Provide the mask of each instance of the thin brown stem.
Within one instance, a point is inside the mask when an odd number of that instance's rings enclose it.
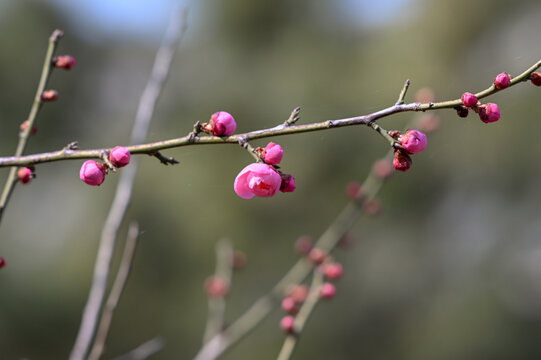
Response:
[[[208,301],[208,306],[209,312],[203,338],[203,345],[214,336],[222,331],[224,324],[224,319],[226,303],[224,296],[217,297],[209,296]],[[232,278],[233,254],[233,248],[231,242],[227,239],[223,238],[218,241],[216,245],[216,265],[215,276],[226,282],[228,287],[231,288]]]
[[[41,96],[46,87],[53,68],[52,61],[59,39],[63,36],[63,32],[60,30],[55,30],[49,38],[49,43],[44,62],[40,79],[29,115],[27,119],[27,125],[25,130],[20,132],[18,144],[14,156],[18,157],[22,155],[24,151],[32,130],[35,124],[38,113],[41,108],[42,102]],[[17,176],[16,178],[17,167],[11,168],[0,198],[0,221],[16,184],[17,184]]]
[[[117,274],[110,292],[100,319],[96,337],[88,359],[91,360],[98,360],[101,356],[104,349],[105,343],[112,319],[113,313],[117,306],[123,291],[131,269],[136,248],[139,231],[139,227],[136,222],[132,222],[130,225],[122,257]]]
[[[340,119],[324,121],[300,125],[287,125],[283,124],[273,127],[225,137],[207,136],[195,136],[191,134],[182,137],[143,144],[126,146],[132,154],[153,154],[157,151],[168,149],[194,145],[204,145],[237,144],[241,142],[247,142],[258,139],[296,134],[308,132],[319,131],[349,126],[364,125],[372,127],[375,121],[402,112],[421,112],[439,109],[453,109],[462,103],[460,99],[446,101],[425,103],[416,102],[407,104],[398,103],[394,105],[370,114]],[[111,151],[111,147],[102,149],[80,150],[68,150],[64,149],[56,151],[25,156],[0,157],[0,167],[19,166],[66,160],[99,159],[102,151]],[[510,87],[527,80],[531,73],[541,67],[541,59],[521,74],[511,80]],[[492,85],[486,89],[477,93],[478,99],[485,98],[497,92],[506,90],[499,90]]]

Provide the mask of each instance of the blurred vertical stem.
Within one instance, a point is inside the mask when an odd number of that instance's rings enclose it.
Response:
[[[18,144],[14,156],[21,156],[24,151],[38,114],[42,104],[43,104],[41,96],[46,87],[53,68],[52,63],[52,59],[59,40],[63,35],[62,31],[57,29],[53,31],[52,35],[49,38],[49,43],[44,62],[40,79],[35,96],[34,101],[27,119],[27,126],[25,130],[20,132]],[[0,223],[5,209],[17,182],[17,167],[13,167],[11,168],[0,199]]]
[[[228,327],[214,337],[202,347],[194,360],[212,360],[217,358],[251,331],[264,319],[279,302],[283,296],[288,285],[302,282],[310,273],[313,269],[312,264],[304,258],[301,258],[272,289],[269,293],[258,299],[250,308]],[[331,252],[352,227],[363,211],[363,205],[368,201],[373,199],[380,189],[384,181],[372,169],[363,184],[363,196],[358,199],[351,200],[318,240],[315,246],[327,252]],[[391,161],[393,151],[389,151],[386,160]]]
[[[103,312],[100,321],[95,341],[90,353],[88,360],[98,360],[102,355],[105,343],[112,319],[113,313],[117,306],[123,291],[131,269],[137,243],[137,239],[139,234],[139,227],[137,222],[132,222],[129,228],[124,250],[117,274],[109,295]]]
[[[315,268],[313,272],[313,277],[309,294],[299,312],[295,317],[293,333],[287,335],[283,345],[279,354],[277,360],[287,360],[291,358],[298,341],[299,336],[303,329],[310,315],[319,301],[320,292],[323,281],[323,274]]]
[[[110,270],[110,266],[115,246],[117,233],[121,224],[130,201],[136,173],[138,166],[138,159],[134,158],[130,164],[121,172],[114,198],[102,231],[94,272],[92,283],[80,326],[74,346],[70,355],[70,360],[81,360],[85,358],[95,332],[96,325],[102,306]],[[164,40],[157,53],[149,80],[144,90],[139,103],[131,137],[131,144],[144,143],[148,130],[149,124],[153,114],[155,105],[168,75],[171,63],[179,41],[186,27],[186,10],[178,10],[173,12]]]
[[[209,296],[208,299],[208,314],[206,326],[203,338],[203,344],[209,341],[212,337],[221,332],[224,324],[224,318],[226,302],[224,296],[217,297]],[[218,240],[216,247],[216,267],[215,276],[225,281],[228,287],[231,288],[233,260],[233,248],[230,241],[225,238]]]

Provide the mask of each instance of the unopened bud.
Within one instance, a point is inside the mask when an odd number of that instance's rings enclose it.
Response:
[[[53,58],[52,62],[55,67],[60,68],[67,70],[69,70],[73,67],[75,66],[76,62],[75,58],[73,56],[67,55],[63,55],[65,56],[61,56],[55,57]]]
[[[30,182],[32,178],[32,170],[26,167],[22,167],[17,171],[17,175],[18,179],[22,184],[26,184]]]
[[[41,100],[46,102],[55,101],[58,97],[58,92],[55,90],[46,90],[45,92],[44,90],[41,96]]]
[[[510,85],[511,81],[511,79],[509,75],[507,73],[503,72],[503,73],[498,74],[494,80],[494,84],[496,87],[497,88],[501,90],[506,88]]]

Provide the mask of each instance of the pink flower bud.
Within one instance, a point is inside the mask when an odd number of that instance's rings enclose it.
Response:
[[[28,127],[29,121],[27,120],[22,123],[21,122],[20,128],[20,132],[23,133]],[[30,130],[30,135],[33,135],[37,133],[37,127],[35,126],[33,126],[31,132]]]
[[[303,284],[304,285],[293,285],[289,287],[288,288],[286,292],[287,296],[291,297],[297,304],[300,304],[304,302],[308,296],[309,290],[308,286]]]
[[[356,199],[361,197],[362,193],[362,187],[361,183],[354,181],[347,183],[346,189],[346,193],[347,195],[350,199]]]
[[[76,62],[75,58],[73,56],[67,55],[63,55],[65,56],[60,56],[53,58],[52,62],[54,66],[58,68],[62,68],[66,70],[70,70],[71,68],[75,66]]]
[[[506,88],[510,85],[511,79],[509,75],[506,73],[504,72],[497,75],[494,81],[494,85],[497,86],[495,87],[501,90]]]
[[[478,101],[477,97],[474,94],[467,92],[462,95],[462,101],[463,105],[469,108],[472,108],[476,106]]]
[[[336,294],[336,288],[332,283],[326,282],[327,283],[323,283],[320,290],[320,298],[330,299],[334,297]]]
[[[328,255],[326,252],[319,248],[313,248],[308,255],[309,260],[312,261],[313,264],[318,265],[322,264],[326,259]]]
[[[398,141],[401,143],[404,150],[411,154],[416,154],[422,151],[426,148],[427,144],[427,139],[425,134],[417,130],[408,130],[406,133],[399,136]]]
[[[2,268],[6,266],[6,262],[4,258],[0,257],[0,268]]]
[[[237,126],[235,121],[232,115],[225,111],[221,111],[213,114],[209,122],[212,133],[216,136],[228,136],[232,135],[235,131]]]
[[[283,151],[282,147],[278,144],[271,142],[265,147],[265,148],[263,152],[263,160],[268,164],[272,165],[276,165],[280,163],[282,159],[283,155]]]
[[[41,100],[46,102],[55,101],[58,97],[58,92],[55,90],[47,90],[43,92],[41,96]]]
[[[379,159],[373,164],[372,169],[373,173],[378,177],[383,179],[388,177],[392,175],[392,169],[393,169],[390,162],[386,159]]]
[[[532,72],[534,73],[530,74],[529,78],[532,83],[533,84],[537,86],[541,86],[541,73],[539,72]]]
[[[104,180],[105,176],[105,171],[103,167],[99,162],[92,160],[86,160],[83,164],[80,170],[80,179],[86,183],[86,184],[94,186],[98,186],[102,184]]]
[[[468,116],[469,112],[467,108],[463,106],[458,106],[455,108],[459,117],[466,118]]]
[[[393,166],[395,170],[402,171],[404,172],[409,170],[412,164],[412,161],[409,155],[405,152],[397,148],[394,152]]]
[[[487,103],[487,104],[480,106],[479,110],[479,114],[478,112],[480,118],[483,122],[488,123],[494,122],[499,120],[501,115],[497,104],[493,103]]]
[[[300,253],[305,255],[309,253],[313,247],[313,239],[309,236],[302,236],[297,239],[295,243],[295,247],[296,251]]]
[[[255,196],[262,197],[271,197],[279,190],[282,182],[282,178],[274,168],[266,164],[258,163],[252,163],[244,168],[237,176],[234,182],[234,189],[238,196],[245,199],[250,199]]]
[[[204,284],[204,288],[208,296],[215,298],[220,298],[224,296],[228,293],[229,289],[229,285],[227,281],[220,277],[216,276],[212,276],[207,278]]]
[[[26,167],[21,167],[17,172],[17,176],[19,180],[22,184],[26,184],[29,183],[32,177],[32,170]]]
[[[323,273],[326,278],[332,280],[340,278],[343,274],[343,266],[339,263],[331,263],[323,265]]]
[[[113,165],[114,166],[118,168],[126,166],[130,161],[131,156],[129,150],[126,148],[121,146],[117,146],[113,148],[109,154],[109,159]]]
[[[296,189],[296,185],[295,180],[293,176],[289,174],[280,174],[281,178],[281,180],[280,191],[285,193],[286,192],[292,192]]]
[[[285,297],[282,301],[281,305],[283,310],[290,314],[292,314],[294,315],[298,313],[299,309],[296,302],[295,301],[292,297]]]
[[[295,320],[293,316],[289,315],[284,317],[283,317],[280,323],[281,328],[285,333],[290,334],[294,332],[294,324]]]

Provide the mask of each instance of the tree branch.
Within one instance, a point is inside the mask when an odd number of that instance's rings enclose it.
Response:
[[[338,128],[347,126],[364,125],[372,127],[375,121],[402,112],[421,112],[439,109],[453,109],[457,106],[463,105],[461,99],[438,102],[421,103],[417,102],[406,104],[399,103],[407,88],[405,85],[396,104],[370,114],[341,119],[331,120],[301,125],[289,125],[289,121],[274,127],[234,135],[227,137],[205,136],[198,136],[191,133],[186,136],[144,144],[126,146],[131,154],[148,154],[153,155],[158,151],[166,149],[195,145],[226,144],[236,144],[264,138],[297,134],[307,132],[327,130],[331,128]],[[102,149],[82,150],[62,150],[45,153],[24,156],[0,157],[0,167],[19,166],[66,160],[99,159],[103,151],[110,151],[111,147]],[[541,67],[541,59],[511,81],[510,87],[527,80],[532,72]],[[493,84],[486,89],[475,94],[479,100],[502,90],[497,89]]]

